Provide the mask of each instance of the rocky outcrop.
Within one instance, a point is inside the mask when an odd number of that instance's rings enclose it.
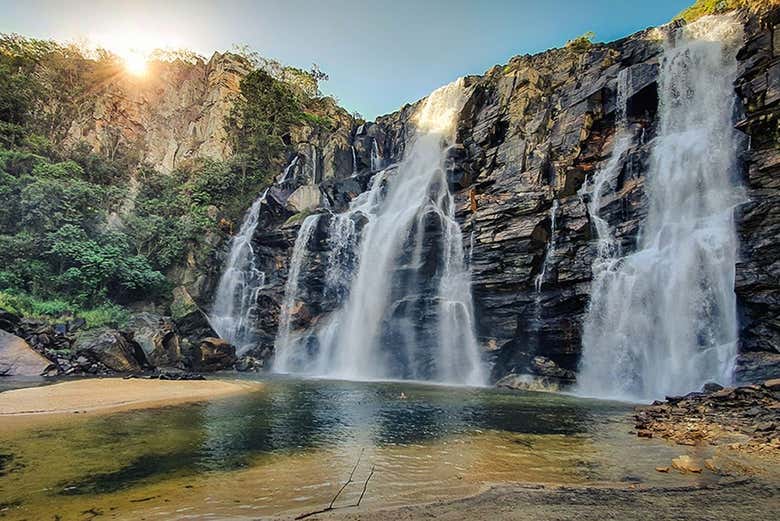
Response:
[[[30,347],[30,345],[21,338],[0,329],[0,376],[39,376],[45,374],[54,367],[51,361],[41,355]]]
[[[449,151],[447,176],[455,197],[472,275],[478,338],[493,366],[493,379],[511,375],[518,382],[528,378],[558,385],[571,384],[580,359],[582,322],[587,311],[595,250],[593,225],[586,209],[591,197],[581,188],[611,157],[615,144],[618,71],[628,69],[626,125],[635,138],[625,154],[616,183],[604,192],[598,213],[608,223],[623,252],[632,252],[648,207],[644,187],[651,143],[657,129],[657,76],[663,33],[683,22],[675,22],[663,28],[646,30],[613,43],[557,49],[531,56],[519,56],[478,76],[465,78],[470,94],[460,116],[456,145]],[[331,246],[328,236],[329,211],[343,211],[354,198],[368,188],[374,169],[399,161],[414,130],[414,104],[355,128],[347,142],[341,133],[334,139],[333,176],[320,174],[318,159],[302,145],[292,171],[297,184],[271,189],[253,240],[258,266],[267,275],[252,316],[259,341],[253,355],[266,358],[272,351],[293,244],[303,214],[292,216],[293,212],[322,213],[308,245],[297,298],[292,311],[292,329],[304,329],[320,323],[334,307],[334,297],[324,293],[323,277]],[[778,9],[760,14],[744,12],[745,44],[739,54],[740,70],[735,89],[743,104],[737,127],[750,139],[734,145],[746,148],[743,165],[747,198],[736,217],[742,251],[736,271],[736,290],[740,315],[741,378],[760,378],[763,357],[745,358],[746,352],[775,352],[780,344],[780,310],[777,261],[780,238],[778,167],[778,104],[780,79]],[[335,159],[345,152],[354,153],[351,172]]]
[[[179,366],[182,360],[182,356],[179,337],[176,333],[173,322],[167,317],[163,317],[146,312],[135,314],[127,327],[133,332],[133,340],[142,348],[147,362],[153,367],[174,367]]]
[[[740,332],[741,350],[746,351],[761,351],[780,352],[780,236],[780,110],[780,20],[780,8],[764,18],[750,19],[747,28],[747,40],[738,57],[740,61],[740,73],[736,87],[744,108],[744,116],[736,126],[749,136],[750,146],[744,156],[745,188],[745,202],[739,208],[739,229],[741,253],[736,272],[736,292],[741,313]]]
[[[694,392],[682,397],[668,397],[665,402],[656,402],[649,406],[639,407],[635,416],[637,435],[641,437],[662,437],[683,445],[722,445],[734,450],[745,450],[753,452],[778,454],[780,447],[778,432],[780,428],[780,380],[768,380],[761,384],[727,389],[713,383],[701,392]]]
[[[191,366],[197,370],[202,371],[214,371],[227,368],[232,368],[236,361],[236,348],[220,338],[206,337],[201,340],[191,360]]]
[[[90,96],[90,110],[84,112],[71,124],[67,140],[74,143],[81,141],[87,142],[98,152],[113,158],[119,148],[130,149],[147,163],[166,173],[171,172],[185,160],[197,158],[225,159],[232,153],[225,130],[225,119],[232,107],[234,97],[240,92],[240,81],[251,69],[246,59],[230,53],[215,53],[208,61],[196,57],[191,61],[177,60],[170,62],[152,61],[146,74],[138,76],[121,72],[94,86]]]
[[[106,328],[102,328],[82,333],[78,338],[73,347],[76,355],[85,357],[106,367],[112,371],[124,373],[139,372],[150,367],[143,350],[133,339],[132,335],[117,330]]]

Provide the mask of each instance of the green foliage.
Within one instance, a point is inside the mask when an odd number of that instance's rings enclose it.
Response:
[[[278,170],[291,145],[293,128],[304,123],[326,132],[335,126],[338,108],[333,100],[320,97],[319,83],[328,77],[315,64],[309,71],[287,67],[244,50],[244,58],[252,71],[241,81],[241,91],[225,124],[234,154],[229,161],[194,160],[181,164],[173,174],[162,174],[143,165],[122,142],[118,129],[104,128],[99,154],[87,143],[73,144],[67,133],[75,118],[94,109],[92,89],[109,81],[122,67],[116,56],[102,50],[87,55],[78,48],[14,35],[0,35],[0,248],[0,292],[25,314],[48,315],[88,312],[92,323],[115,321],[122,310],[117,304],[157,298],[171,289],[163,274],[206,242],[221,216],[236,221]],[[155,59],[195,62],[202,58],[184,51],[156,54]]]
[[[592,41],[595,36],[595,32],[589,31],[582,35],[569,41],[565,44],[565,48],[572,50],[576,52],[582,52],[586,51],[591,48],[593,44]]]
[[[122,327],[128,322],[130,315],[127,309],[115,304],[109,303],[87,309],[81,308],[65,300],[58,299],[48,300],[39,299],[23,293],[8,291],[0,291],[0,308],[16,314],[39,319],[55,319],[65,317],[72,317],[83,318],[86,322],[86,328],[94,328],[104,326]]]
[[[226,125],[232,141],[232,147],[235,152],[234,161],[244,176],[249,171],[267,171],[285,148],[292,126],[300,121],[302,116],[300,105],[290,86],[283,82],[277,80],[263,70],[254,70],[241,80],[241,95],[234,105]]]
[[[777,6],[777,0],[697,0],[694,4],[677,15],[674,19],[682,19],[689,23],[707,15],[722,13],[731,10],[743,8],[755,11],[762,11],[767,10],[773,6]]]
[[[312,124],[317,127],[324,129],[331,129],[335,127],[334,121],[330,118],[326,116],[321,116],[308,112],[304,112],[302,116],[304,120]]]

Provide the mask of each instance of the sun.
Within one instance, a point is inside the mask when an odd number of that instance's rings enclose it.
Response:
[[[147,62],[147,57],[144,53],[134,50],[129,50],[125,52],[122,52],[120,56],[128,73],[137,76],[142,76],[146,74],[148,61]]]

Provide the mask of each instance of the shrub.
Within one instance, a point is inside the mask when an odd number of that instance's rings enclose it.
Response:
[[[576,52],[584,52],[592,47],[592,41],[595,36],[595,32],[589,31],[582,35],[569,41],[565,44],[565,48],[572,50]]]

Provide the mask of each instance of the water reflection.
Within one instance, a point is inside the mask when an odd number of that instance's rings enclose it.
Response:
[[[643,468],[647,479],[657,479],[652,467],[668,455],[661,444],[650,450],[628,434],[626,405],[547,394],[520,394],[487,389],[452,388],[401,383],[365,383],[279,380],[269,381],[263,391],[208,403],[120,413],[31,430],[1,434],[6,474],[0,473],[0,503],[11,504],[28,519],[53,506],[65,513],[90,505],[109,504],[128,516],[151,509],[167,519],[176,504],[229,517],[239,508],[260,515],[299,510],[327,503],[362,453],[355,486],[345,491],[343,502],[354,501],[372,466],[377,469],[366,504],[381,506],[474,492],[480,484],[499,481],[553,481],[569,483],[618,480]]]

